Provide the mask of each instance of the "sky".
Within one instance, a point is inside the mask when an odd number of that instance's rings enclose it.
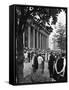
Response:
[[[66,23],[66,15],[64,11],[63,10],[58,14],[57,19],[56,25],[51,25],[52,20],[52,16],[50,19],[50,25],[52,26],[53,30],[54,31],[50,34],[49,39],[49,45],[50,49],[53,49],[54,46],[52,42],[54,41],[52,41],[53,35],[57,32],[55,31],[59,28],[58,25],[60,22],[64,27]]]

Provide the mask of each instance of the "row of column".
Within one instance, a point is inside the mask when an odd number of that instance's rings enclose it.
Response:
[[[34,41],[32,41],[33,45],[32,43],[34,49],[35,48],[45,49],[49,46],[48,45],[47,37],[42,34],[39,32],[37,32],[39,31],[34,29],[36,28],[33,28],[33,34],[32,32],[33,36],[32,34],[33,37],[31,38],[31,27],[29,25],[28,30],[28,48],[31,48],[31,39]],[[25,44],[25,31],[23,34],[23,44]],[[35,43],[35,40],[37,42]],[[36,44],[37,44],[38,45],[34,45]],[[36,31],[36,35],[35,34]],[[36,39],[36,38],[37,38],[38,39]],[[37,46],[37,47],[36,48],[36,46]]]

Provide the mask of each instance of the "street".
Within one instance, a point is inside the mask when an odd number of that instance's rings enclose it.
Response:
[[[44,67],[44,73],[42,75],[40,66],[38,66],[38,70],[34,73],[32,73],[32,63],[30,62],[31,63],[27,62],[25,63],[24,64],[24,69],[23,73],[24,71],[24,76],[25,82],[23,83],[27,83],[38,82],[47,82],[56,81],[54,79],[49,77],[48,63],[49,62],[45,62]]]

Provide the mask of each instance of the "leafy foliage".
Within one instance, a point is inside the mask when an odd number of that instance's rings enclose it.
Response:
[[[55,35],[54,36],[55,39],[58,44],[58,47],[62,50],[66,50],[66,27],[64,26],[60,23],[59,24],[59,28],[57,30]]]
[[[21,28],[22,30],[22,25],[25,27],[26,22],[28,18],[32,18],[37,20],[36,21],[40,24],[44,25],[45,27],[46,21],[49,25],[49,20],[51,16],[53,19],[52,24],[56,24],[57,20],[57,14],[61,12],[62,9],[60,8],[53,8],[45,7],[31,6],[20,6],[22,7],[17,6],[16,9],[16,18],[18,23],[19,20],[19,24],[17,23],[17,26],[18,24]],[[63,9],[64,11],[66,10],[64,9]],[[19,30],[20,30],[20,29],[19,28]],[[23,28],[23,30],[24,30],[24,29]]]

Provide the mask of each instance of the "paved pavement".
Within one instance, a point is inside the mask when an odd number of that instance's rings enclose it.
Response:
[[[32,73],[32,63],[31,62],[29,63],[30,62],[25,62],[24,65],[24,71],[23,69],[25,81],[26,83],[39,82],[48,82],[46,81],[50,82],[48,81],[54,81],[54,79],[51,79],[49,76],[48,63],[49,62],[45,62],[44,67],[44,73],[42,75],[40,65],[38,67],[38,71],[37,69],[36,73]]]

